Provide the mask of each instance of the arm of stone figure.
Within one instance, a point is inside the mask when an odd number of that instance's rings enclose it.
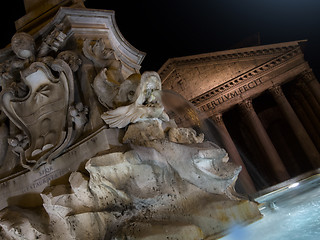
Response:
[[[136,107],[136,105],[135,104],[131,104],[131,105],[119,107],[114,110],[108,111],[102,114],[101,117],[105,122],[107,124],[112,128],[122,128],[126,127],[129,123],[134,123],[140,120],[141,118],[145,113],[145,112],[142,108]]]
[[[119,108],[109,111],[102,114],[101,117],[111,128],[125,128],[128,124],[146,120],[148,119],[157,118],[163,121],[169,121],[169,117],[164,111],[164,107],[161,105],[156,105],[158,106],[152,105],[151,107],[143,105],[137,105],[134,103],[127,106],[117,107]]]

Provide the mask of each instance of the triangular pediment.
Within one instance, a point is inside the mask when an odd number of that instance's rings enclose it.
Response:
[[[234,49],[230,50],[190,56],[169,59],[162,67],[159,71],[163,82],[164,88],[173,89],[183,95],[186,99],[190,100],[206,92],[211,89],[213,89],[230,80],[236,78],[264,65],[276,59],[298,47],[301,41],[290,42],[277,44],[258,46],[247,48]]]

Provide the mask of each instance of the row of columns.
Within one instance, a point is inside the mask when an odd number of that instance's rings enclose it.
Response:
[[[264,154],[268,159],[275,176],[280,183],[290,178],[285,166],[255,111],[252,104],[252,99],[246,99],[242,102],[238,104],[246,120],[250,125],[257,139],[262,147]],[[288,100],[287,99],[279,85],[275,85],[269,89],[269,91],[275,100],[284,116],[297,138],[308,159],[314,168],[320,168],[320,154],[303,125],[300,121]],[[242,166],[242,170],[239,176],[239,179],[245,190],[248,194],[255,192],[255,186],[237,149],[223,121],[223,117],[221,113],[212,116],[212,118],[220,130],[223,143],[225,148],[234,162]],[[311,92],[310,98],[313,98],[313,104],[320,108],[320,85],[312,72],[308,71],[303,73],[302,78],[300,81],[300,85],[306,84],[307,90]]]

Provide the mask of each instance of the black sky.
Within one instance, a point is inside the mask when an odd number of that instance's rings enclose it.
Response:
[[[269,44],[290,41],[308,39],[305,55],[311,66],[315,71],[320,73],[320,0],[205,0],[164,0],[160,1],[144,0],[131,1],[115,0],[111,1],[103,0],[86,0],[85,4],[87,8],[115,10],[117,24],[123,36],[136,48],[148,54],[142,64],[142,71],[149,70],[158,70],[168,58],[204,53],[230,49],[244,39],[255,34],[260,33],[261,44]],[[24,15],[23,0],[11,0],[7,9],[1,7],[3,30],[0,47],[3,47],[10,42],[11,37],[14,33],[14,21]]]

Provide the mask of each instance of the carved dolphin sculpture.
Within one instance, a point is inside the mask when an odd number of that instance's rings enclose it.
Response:
[[[205,142],[198,144],[179,144],[167,141],[154,141],[149,142],[148,147],[134,145],[130,145],[138,155],[142,162],[148,162],[152,164],[165,163],[176,171],[181,178],[198,187],[210,193],[217,194],[226,194],[231,199],[237,199],[238,195],[234,190],[234,186],[242,167],[234,164],[235,163],[228,162],[229,158],[225,150],[216,146],[210,142]]]
[[[205,142],[198,144],[179,144],[167,141],[153,141],[148,143],[149,147],[145,147],[134,145],[130,145],[135,150],[142,162],[147,162],[151,161],[160,162],[165,162],[177,172],[181,178],[198,187],[210,193],[217,194],[226,194],[230,199],[234,199],[238,198],[238,194],[234,191],[234,186],[242,167],[228,161],[229,159],[228,155],[225,150],[216,146],[210,142]]]

